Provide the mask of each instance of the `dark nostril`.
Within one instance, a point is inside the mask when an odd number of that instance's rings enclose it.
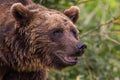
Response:
[[[84,44],[80,49],[84,49],[88,47]]]
[[[77,44],[77,48],[80,49],[84,49],[88,47],[84,44],[85,43],[80,42]]]

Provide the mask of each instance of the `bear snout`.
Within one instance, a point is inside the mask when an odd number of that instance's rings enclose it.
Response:
[[[78,42],[78,44],[76,46],[77,49],[75,54],[79,56],[81,56],[84,52],[84,51],[87,47],[84,43],[80,42]]]
[[[79,41],[77,45],[76,45],[78,49],[84,49],[88,47],[84,44],[85,43],[80,42]]]

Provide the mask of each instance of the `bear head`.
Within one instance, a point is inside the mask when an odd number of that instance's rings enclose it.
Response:
[[[16,46],[14,47],[12,56],[13,58],[16,62],[15,63],[11,62],[12,66],[20,71],[35,71],[39,70],[43,68],[54,68],[60,70],[68,66],[72,66],[76,64],[78,61],[78,57],[82,55],[84,52],[85,47],[86,49],[86,45],[79,41],[78,38],[79,31],[78,30],[74,23],[76,22],[79,16],[79,11],[78,7],[74,6],[71,7],[71,8],[64,10],[64,12],[63,13],[55,10],[45,8],[45,7],[39,5],[29,6],[24,6],[20,3],[15,3],[11,8],[11,13],[13,16],[15,20],[15,26],[14,39],[12,45],[12,46]]]

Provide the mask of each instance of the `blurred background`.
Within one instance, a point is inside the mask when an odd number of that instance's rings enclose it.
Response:
[[[120,0],[34,0],[36,3],[41,4],[49,8],[56,9],[62,11],[67,8],[74,5],[78,6],[80,9],[80,17],[77,23],[75,24],[77,25],[80,32],[80,36],[79,34],[80,40],[82,40],[86,45],[87,43],[87,49],[85,53],[82,57],[79,58],[79,62],[76,66],[72,67],[69,67],[61,71],[51,70],[49,72],[48,80],[120,80]]]

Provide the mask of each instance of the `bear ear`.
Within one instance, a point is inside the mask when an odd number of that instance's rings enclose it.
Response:
[[[13,16],[16,20],[16,21],[21,22],[22,20],[22,22],[26,20],[28,20],[29,16],[30,18],[30,13],[29,9],[24,6],[20,3],[17,3],[13,4],[11,8],[11,12]]]
[[[73,6],[69,8],[65,10],[64,9],[64,14],[70,18],[73,22],[74,24],[76,22],[79,16],[80,11],[78,7],[77,6]]]

